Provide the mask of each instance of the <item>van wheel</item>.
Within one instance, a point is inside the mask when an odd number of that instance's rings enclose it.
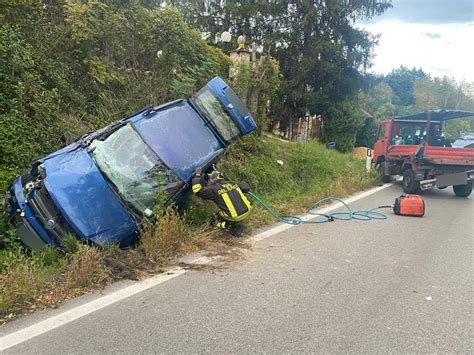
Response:
[[[403,171],[403,189],[405,193],[411,194],[418,193],[421,189],[420,190],[420,185],[418,181],[415,181],[415,177],[414,172],[410,169]]]
[[[384,183],[388,183],[391,182],[391,177],[390,175],[386,175],[384,174],[385,170],[385,163],[384,161],[378,164],[378,173],[380,181]]]
[[[472,190],[472,181],[468,181],[468,183],[464,185],[455,185],[453,186],[453,190],[456,196],[461,197],[467,197],[471,194]]]

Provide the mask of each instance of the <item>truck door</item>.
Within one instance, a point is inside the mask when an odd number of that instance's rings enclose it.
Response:
[[[378,161],[377,160],[380,156],[384,156],[387,148],[388,140],[389,125],[389,121],[384,121],[379,125],[377,133],[376,140],[376,141],[374,145],[374,155],[373,159],[376,163]]]

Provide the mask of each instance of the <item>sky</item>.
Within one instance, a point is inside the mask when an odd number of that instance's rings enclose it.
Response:
[[[449,76],[459,81],[465,80],[474,83],[474,0],[392,0],[393,8],[388,10],[382,15],[365,22],[358,22],[358,26],[374,34],[380,34],[379,45],[374,48],[373,66],[370,71],[385,74],[402,65],[409,67],[421,68],[433,77]]]

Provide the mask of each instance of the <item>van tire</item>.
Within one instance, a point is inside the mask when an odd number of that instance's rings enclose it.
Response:
[[[378,172],[379,178],[382,183],[387,183],[391,182],[391,177],[390,175],[386,175],[384,174],[385,170],[385,161],[383,161],[378,164]]]
[[[23,186],[27,183],[35,180],[35,177],[31,175],[31,171],[30,170],[26,170],[20,175],[21,179],[21,182]]]
[[[456,196],[459,197],[467,197],[471,194],[472,190],[472,181],[468,181],[467,184],[463,185],[455,185],[453,186],[453,190]]]
[[[415,175],[413,171],[414,170],[408,169],[403,172],[403,189],[405,193],[410,194],[414,194],[420,192],[420,185],[418,181],[415,181]]]

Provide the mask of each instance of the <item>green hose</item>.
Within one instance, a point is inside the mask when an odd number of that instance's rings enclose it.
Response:
[[[389,218],[383,213],[374,211],[381,207],[371,209],[354,211],[342,200],[336,197],[329,197],[321,199],[314,203],[308,208],[307,213],[312,216],[320,217],[321,218],[310,220],[304,220],[300,217],[288,215],[283,215],[281,216],[277,214],[257,196],[251,192],[247,193],[275,218],[279,221],[284,223],[293,225],[306,224],[316,224],[330,222],[336,220],[340,220],[344,221],[351,220],[362,220],[366,221],[371,220],[383,220]],[[326,214],[314,212],[314,209],[325,201],[337,201],[343,204],[347,210],[346,212],[335,212]]]

